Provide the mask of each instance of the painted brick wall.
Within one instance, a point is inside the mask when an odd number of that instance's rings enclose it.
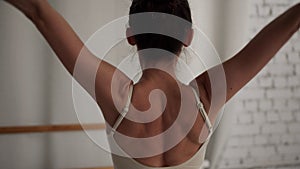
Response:
[[[236,97],[238,101],[235,108],[234,124],[231,132],[231,136],[226,145],[220,160],[219,167],[223,169],[244,168],[292,169],[300,168],[300,31],[293,37],[270,62]],[[263,27],[277,16],[299,1],[291,0],[251,0],[251,4],[249,16],[251,21],[249,29],[249,40],[255,36]]]

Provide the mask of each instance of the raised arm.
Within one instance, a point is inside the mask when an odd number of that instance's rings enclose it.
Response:
[[[70,26],[60,14],[56,12],[46,0],[6,0],[6,1],[17,8],[22,12],[30,19],[45,38],[58,57],[70,74],[74,75],[74,69],[76,63],[76,79],[91,95],[97,101],[100,106],[105,105],[111,109],[114,106],[111,94],[111,82],[114,74],[119,81],[113,86],[119,89],[121,97],[124,92],[124,98],[128,88],[126,87],[131,81],[122,72],[118,71],[115,67],[104,61],[102,61],[91,53],[85,48],[83,43]],[[122,98],[115,98],[119,100],[126,100]],[[90,75],[96,73],[96,77]],[[77,73],[77,68],[81,72]],[[81,51],[80,59],[78,57]],[[101,61],[101,65],[99,66],[100,61]]]
[[[27,16],[33,23],[42,34],[64,65],[68,71],[72,74],[74,69],[75,62],[80,52],[83,47],[83,43],[78,37],[73,30],[69,25],[50,5],[46,0],[5,0],[17,8]]]
[[[229,100],[256,75],[259,73],[259,72],[271,59],[280,49],[292,36],[299,29],[300,25],[300,4],[297,4],[288,10],[280,16],[273,21],[262,30],[251,40],[249,44],[233,57],[227,61],[223,63],[224,68],[226,77],[227,85],[227,95],[226,100]],[[205,80],[208,91],[210,94],[210,87],[209,80]],[[204,79],[208,79],[208,76],[204,74]]]

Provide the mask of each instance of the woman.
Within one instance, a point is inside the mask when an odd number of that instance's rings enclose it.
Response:
[[[80,52],[84,53],[83,72],[83,78],[76,78],[95,99],[100,106],[107,124],[112,127],[108,134],[112,138],[111,143],[115,140],[129,156],[135,152],[151,151],[153,149],[163,150],[165,145],[171,140],[164,138],[159,142],[148,143],[144,145],[137,145],[137,149],[130,143],[114,137],[114,133],[120,133],[135,138],[148,138],[159,134],[167,130],[175,120],[181,106],[186,107],[182,111],[189,112],[197,111],[198,113],[191,128],[178,143],[169,149],[153,156],[125,157],[119,154],[113,154],[114,168],[175,168],[199,168],[203,162],[205,151],[211,133],[213,117],[208,119],[208,115],[216,113],[222,105],[211,107],[212,93],[212,84],[209,75],[209,71],[213,71],[217,66],[195,78],[195,83],[188,85],[181,84],[174,76],[174,65],[183,47],[189,46],[194,34],[191,26],[176,28],[176,31],[182,31],[184,36],[181,41],[161,35],[148,34],[142,35],[134,35],[137,28],[132,19],[128,22],[130,27],[127,31],[129,44],[137,46],[139,53],[139,58],[144,71],[141,78],[134,86],[130,79],[120,71],[108,63],[99,59],[85,49],[83,43],[64,19],[44,0],[6,0],[25,14],[36,26],[46,39],[68,71],[73,75],[77,60]],[[276,19],[263,29],[248,45],[232,58],[222,64],[226,77],[226,102],[230,99],[257,74],[300,27],[300,4],[297,4]],[[130,14],[146,12],[158,12],[170,14],[192,22],[188,0],[134,0],[130,9]],[[135,111],[143,111],[149,113],[163,112],[159,117],[149,123],[138,123],[125,118]],[[89,86],[84,82],[84,78],[92,68],[97,68],[100,62],[95,81],[95,94],[91,91]],[[151,48],[157,48],[166,51],[154,56],[150,56],[142,52]],[[178,132],[173,134],[182,136],[182,126],[187,124],[190,119],[185,119],[185,121],[177,126]],[[148,100],[148,96],[157,88],[165,94],[156,93],[153,99]],[[167,27],[167,24],[162,23],[163,28]],[[144,147],[141,151],[140,146]]]

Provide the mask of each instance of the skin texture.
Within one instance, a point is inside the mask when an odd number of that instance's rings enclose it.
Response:
[[[47,41],[67,70],[73,75],[74,67],[81,49],[83,49],[84,61],[81,65],[83,77],[88,76],[89,72],[96,69],[97,73],[95,84],[96,93],[92,92],[90,84],[85,83],[86,79],[78,77],[76,79],[91,95],[97,102],[101,109],[108,124],[113,125],[119,115],[118,110],[124,106],[127,99],[129,88],[132,82],[128,77],[107,62],[102,61],[99,68],[100,60],[84,48],[83,42],[78,37],[67,22],[44,0],[5,0],[9,3],[24,13],[35,25]],[[299,28],[300,24],[300,5],[297,4],[272,22],[267,26],[242,50],[229,60],[223,63],[226,76],[227,86],[226,101],[228,101],[258,73]],[[131,103],[137,109],[141,111],[147,110],[151,107],[148,97],[151,91],[155,89],[160,89],[165,93],[168,102],[162,116],[150,123],[144,124],[135,123],[126,119],[121,123],[118,131],[129,136],[138,137],[148,137],[159,134],[164,131],[174,122],[174,118],[178,113],[178,105],[180,105],[180,96],[179,87],[191,100],[191,106],[195,104],[194,97],[189,86],[181,85],[177,87],[175,79],[160,70],[149,70],[143,71],[143,76],[139,82],[134,87],[133,97]],[[143,164],[156,167],[177,165],[187,160],[196,152],[202,144],[198,139],[205,123],[199,114],[191,131],[180,143],[170,150],[160,155],[136,160]],[[209,114],[211,96],[211,84],[208,76],[208,72],[205,72],[196,78],[201,100],[204,104],[206,110]],[[169,65],[162,60],[152,63],[141,57],[141,63],[146,65]],[[111,84],[114,73],[118,80],[113,87],[118,93],[113,101],[111,91],[112,89]],[[154,105],[158,111],[164,107],[158,103]],[[128,39],[131,45],[135,45],[135,39]],[[217,66],[208,71],[212,71],[219,68]],[[187,37],[187,41],[191,39]]]

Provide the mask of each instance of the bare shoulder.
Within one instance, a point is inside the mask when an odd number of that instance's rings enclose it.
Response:
[[[96,100],[99,107],[100,107],[104,117],[107,123],[111,125],[115,123],[116,119],[119,117],[120,113],[125,106],[127,101],[130,94],[130,88],[133,84],[132,80],[130,79],[120,71],[114,68],[111,68],[114,70],[106,71],[106,74],[104,73],[98,73],[97,76],[96,85],[95,83],[96,89],[95,88],[96,96]],[[106,75],[111,74],[111,76]]]

